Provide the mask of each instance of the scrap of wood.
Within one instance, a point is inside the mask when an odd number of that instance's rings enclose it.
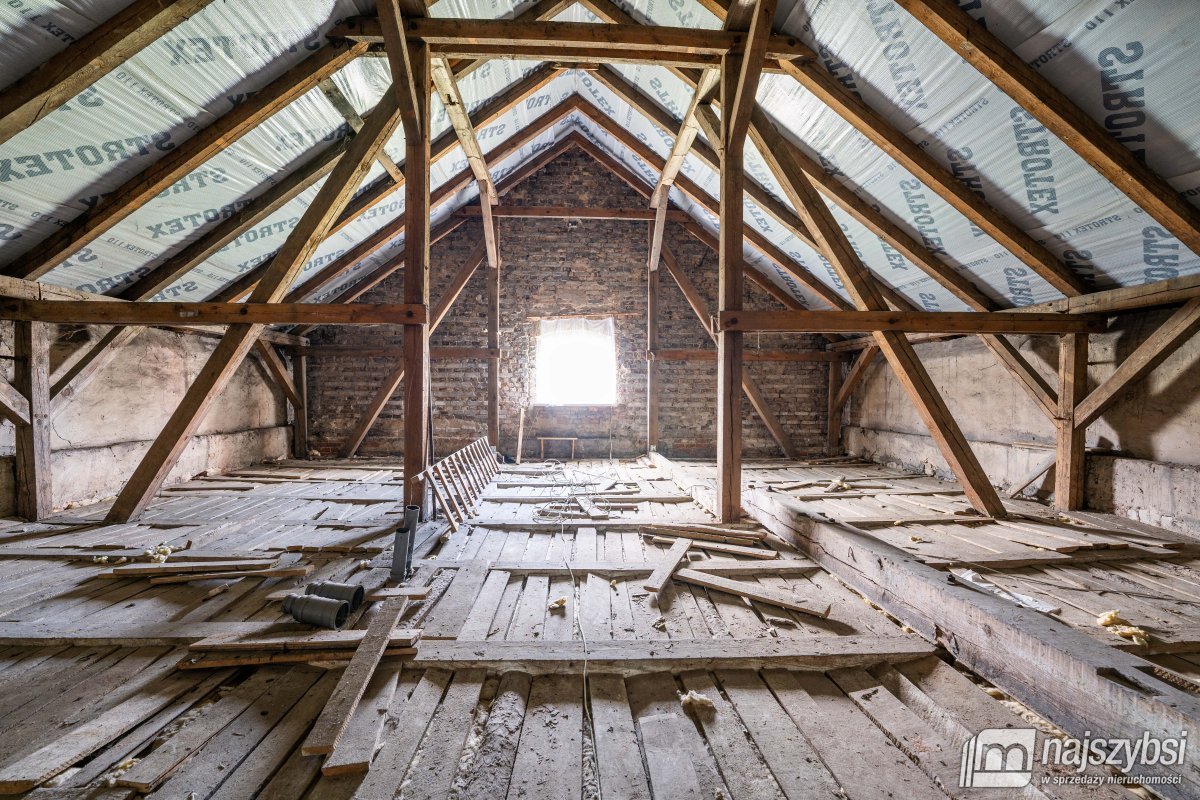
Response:
[[[311,563],[299,566],[275,568],[263,570],[244,570],[227,572],[205,573],[187,573],[176,575],[165,575],[151,578],[149,582],[154,585],[163,584],[186,583],[208,580],[225,580],[255,577],[260,578],[273,578],[300,577],[310,574],[315,567]]]
[[[283,651],[357,649],[368,631],[362,630],[342,630],[338,631],[324,631],[307,635],[295,635],[283,634],[259,638],[211,637],[192,643],[188,649],[192,651]],[[397,629],[392,631],[387,647],[413,647],[421,636],[421,629]]]
[[[609,518],[609,514],[605,511],[598,508],[591,498],[586,495],[576,495],[572,498],[588,516],[591,520],[605,520]]]
[[[643,585],[646,590],[657,594],[670,580],[672,575],[682,561],[686,561],[689,547],[692,543],[690,540],[681,538],[676,540],[659,564]]]
[[[761,585],[732,580],[690,569],[680,569],[675,573],[675,577],[686,582],[740,596],[744,598],[774,605],[787,609],[827,619],[831,608],[831,604],[820,610],[804,604],[790,594]]]
[[[719,542],[712,542],[700,540],[678,539],[669,537],[653,536],[650,541],[655,544],[672,545],[679,541],[688,541],[690,548],[735,555],[740,555],[758,559],[770,560],[779,558],[779,552],[772,549],[745,546]]]
[[[331,753],[354,712],[379,661],[387,649],[392,632],[407,606],[408,600],[404,598],[392,598],[385,602],[371,620],[364,636],[320,716],[302,745],[301,750],[303,755],[326,755]]]
[[[101,573],[102,576],[118,578],[135,577],[236,570],[259,570],[273,568],[277,562],[273,559],[265,560],[187,562],[170,562],[126,565],[116,567],[108,572]]]
[[[177,664],[179,670],[192,670],[231,667],[297,663],[325,664],[352,662],[351,652],[344,650],[302,650],[298,651],[243,653],[209,652],[186,657]],[[397,657],[411,657],[417,653],[417,649],[412,647],[389,648],[383,651],[377,659]]]
[[[372,602],[399,597],[413,599],[423,599],[427,597],[431,588],[427,586],[419,587],[399,587],[374,589],[365,593],[364,602]],[[296,593],[296,590],[280,590],[268,594],[266,600],[273,602],[282,601],[288,596]]]
[[[684,535],[690,538],[696,538],[700,535],[721,537],[725,539],[742,539],[760,541],[765,537],[766,533],[765,529],[748,529],[702,524],[680,523],[649,522],[641,526],[647,533],[664,533],[670,535]]]

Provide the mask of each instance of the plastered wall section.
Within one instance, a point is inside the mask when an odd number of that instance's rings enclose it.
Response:
[[[1142,381],[1125,390],[1107,412],[1087,429],[1087,446],[1101,449],[1086,458],[1086,507],[1186,532],[1200,533],[1200,341],[1188,341]],[[1055,436],[1052,424],[976,337],[918,345],[917,351],[994,485],[1007,487],[1020,480],[1051,454]],[[882,358],[877,359],[848,403],[843,434],[847,452],[933,474],[949,475],[948,468],[909,399]],[[1095,387],[1171,314],[1169,309],[1116,317],[1112,332],[1091,337],[1088,372],[1090,389]],[[1054,337],[1009,337],[1052,386],[1057,386],[1058,348]],[[1026,493],[1046,497],[1052,492],[1052,481],[1041,477]]]
[[[53,495],[55,508],[84,504],[111,497],[118,493],[155,437],[160,432],[212,350],[217,339],[148,328],[126,346],[83,390],[72,395],[51,422]],[[168,486],[202,473],[217,473],[289,455],[291,429],[287,403],[253,355],[242,364],[213,406],[166,481]],[[55,340],[51,354],[51,372],[63,359],[76,358],[83,347],[102,336],[104,329],[54,326]],[[12,514],[14,505],[13,459],[15,431],[10,422],[0,424],[0,514]],[[0,354],[7,356],[3,370],[12,379],[12,324],[0,326]]]

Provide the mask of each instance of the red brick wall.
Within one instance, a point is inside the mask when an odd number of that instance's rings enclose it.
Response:
[[[582,220],[571,230],[567,220],[501,218],[497,220],[501,261],[501,370],[500,449],[510,455],[515,451],[520,407],[531,402],[534,353],[538,318],[560,315],[614,314],[618,343],[618,404],[611,407],[528,407],[525,422],[525,455],[535,454],[538,436],[577,436],[579,457],[636,455],[646,451],[646,273],[648,222]],[[334,454],[382,380],[396,366],[384,358],[318,357],[310,361],[311,444],[326,454]],[[661,362],[660,451],[668,455],[712,457],[715,451],[715,361]],[[606,207],[646,207],[645,199],[585,154],[572,149],[514,189],[502,201],[507,204]],[[819,452],[824,444],[827,365],[819,362],[755,362],[747,366],[800,452]],[[434,361],[432,371],[435,452],[442,455],[486,433],[486,367],[483,361]],[[434,346],[486,346],[486,263],[478,270],[431,341]],[[696,348],[713,346],[668,272],[660,274],[660,348]],[[717,285],[717,255],[673,223],[664,240],[714,310]],[[479,224],[472,220],[433,247],[431,261],[433,301],[482,236]],[[359,450],[367,456],[402,452],[402,400],[398,391]],[[325,327],[313,337],[316,343],[400,345],[399,328]],[[782,454],[748,403],[744,403],[746,454]],[[747,335],[746,347],[817,349],[822,339],[791,335]],[[362,297],[362,302],[401,302],[402,276],[398,273]],[[764,309],[781,307],[761,291],[748,286],[745,306]]]

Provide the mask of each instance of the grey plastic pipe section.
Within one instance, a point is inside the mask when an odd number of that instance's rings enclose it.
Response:
[[[290,594],[283,601],[283,613],[290,613],[297,622],[336,630],[341,628],[346,622],[351,610],[348,601],[314,595]]]
[[[390,577],[393,582],[402,582],[407,578],[410,572],[416,531],[419,521],[421,509],[420,505],[408,505],[405,509],[403,522],[395,531],[392,568]]]
[[[343,600],[349,603],[351,611],[357,610],[363,603],[365,598],[365,591],[363,585],[341,583],[329,581],[319,581],[307,585],[305,589],[306,594],[339,600]]]

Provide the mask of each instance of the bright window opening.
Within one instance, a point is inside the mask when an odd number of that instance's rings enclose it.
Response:
[[[563,318],[542,320],[539,327],[536,356],[535,403],[543,405],[613,405],[616,401],[616,353],[614,319]]]

